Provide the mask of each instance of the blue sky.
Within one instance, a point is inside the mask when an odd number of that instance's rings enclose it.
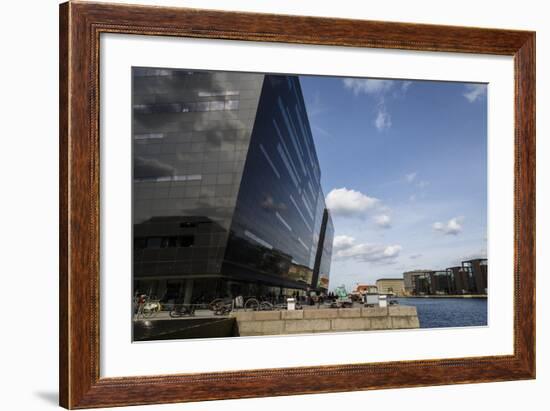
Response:
[[[442,269],[459,263],[464,259],[486,255],[487,196],[487,108],[486,85],[451,82],[414,81],[301,76],[300,80],[322,171],[321,181],[328,206],[331,210],[336,232],[331,273],[331,289],[343,283],[350,289],[357,283],[373,283],[381,277],[401,277],[404,271],[421,268]]]

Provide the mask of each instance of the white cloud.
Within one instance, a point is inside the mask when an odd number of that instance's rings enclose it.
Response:
[[[332,135],[325,129],[317,125],[313,124],[312,125],[312,131],[316,132],[314,134],[314,135],[317,133],[324,136],[328,137],[332,137]]]
[[[466,85],[465,86],[466,90],[463,94],[464,97],[471,103],[475,102],[477,100],[483,96],[486,95],[487,89],[487,85],[485,84],[468,84]]]
[[[429,182],[424,180],[420,181],[415,185],[420,188],[424,188],[428,186],[429,184]]]
[[[308,114],[309,118],[314,117],[327,111],[329,109],[321,102],[320,92],[318,89],[313,96],[313,99],[308,101],[306,105],[306,110]]]
[[[266,196],[262,202],[261,204],[262,208],[267,209],[265,210],[279,211],[283,211],[287,209],[287,207],[285,203],[281,202],[276,202],[272,196]]]
[[[333,248],[336,250],[348,248],[354,245],[355,240],[353,237],[345,235],[341,235],[339,236],[335,236],[333,242]]]
[[[415,180],[417,176],[417,172],[411,172],[413,173],[406,174],[405,177],[406,181],[410,183],[414,181]]]
[[[377,198],[367,196],[359,191],[353,190],[348,190],[346,187],[331,190],[326,197],[326,202],[327,208],[335,215],[350,216],[362,216],[365,212],[374,207],[380,202]]]
[[[361,93],[368,94],[382,94],[392,89],[395,83],[395,82],[391,80],[371,79],[366,79],[344,78],[343,81],[345,88],[351,89],[356,96]]]
[[[389,129],[392,125],[391,115],[388,111],[386,104],[386,98],[396,98],[401,97],[405,94],[412,83],[411,81],[390,80],[378,79],[368,79],[346,78],[342,80],[345,88],[351,90],[355,95],[364,94],[374,97],[378,103],[375,116],[373,123],[376,128],[379,132]]]
[[[435,222],[432,226],[434,230],[442,233],[448,235],[455,235],[459,234],[462,230],[462,225],[463,217],[456,217],[450,219],[447,223]]]
[[[378,131],[382,131],[388,129],[392,126],[391,117],[389,113],[388,113],[384,104],[380,104],[382,105],[379,105],[376,117],[374,121],[374,124]]]
[[[345,236],[335,236],[334,243],[335,257],[341,259],[353,259],[365,262],[390,264],[395,262],[402,248],[400,245],[388,245],[364,243],[356,243],[355,238],[343,235]]]
[[[408,257],[411,259],[417,259],[423,256],[421,255],[423,254],[417,253],[419,254],[413,254]]]
[[[374,217],[374,222],[375,220],[376,225],[382,228],[390,228],[391,226],[391,219],[389,215],[385,214],[381,214]]]

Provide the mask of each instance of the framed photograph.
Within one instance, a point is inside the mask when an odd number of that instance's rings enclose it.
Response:
[[[535,378],[535,32],[214,11],[178,8],[70,2],[60,5],[60,405],[69,409],[528,379]]]

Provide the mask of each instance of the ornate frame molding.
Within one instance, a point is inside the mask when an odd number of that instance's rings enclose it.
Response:
[[[67,408],[83,408],[330,392],[527,379],[535,378],[535,36],[534,32],[261,14],[212,11],[194,9],[121,5],[72,1],[60,5],[60,405]],[[99,116],[99,54],[101,33],[114,33],[258,41],[430,51],[494,54],[513,56],[515,63],[515,155],[514,355],[501,356],[347,365],[171,375],[148,377],[100,378],[99,367]]]

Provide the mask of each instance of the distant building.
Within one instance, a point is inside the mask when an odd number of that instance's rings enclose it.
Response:
[[[405,272],[403,276],[405,295],[435,295],[458,294],[473,294],[486,295],[488,290],[487,287],[487,272],[488,260],[483,258],[464,261],[458,266],[449,267],[444,270],[416,270]]]
[[[376,285],[359,284],[358,283],[352,293],[358,295],[363,296],[368,293],[377,293],[378,289]]]
[[[450,277],[453,287],[453,294],[470,294],[473,287],[473,280],[470,275],[469,271],[461,266],[454,266],[446,269],[446,271]]]
[[[473,280],[469,283],[472,285],[471,292],[478,294],[487,294],[488,281],[487,278],[487,259],[483,259],[474,259],[462,262],[462,266],[463,270],[467,271],[469,276]]]
[[[405,286],[404,279],[394,278],[384,278],[376,280],[376,285],[379,293],[384,294],[392,294],[397,296],[401,296],[405,295]]]
[[[454,289],[452,282],[451,277],[446,270],[441,270],[439,271],[434,271],[430,276],[430,294],[452,294]]]
[[[430,294],[430,289],[431,275],[435,271],[431,270],[420,269],[406,272],[403,274],[404,286],[405,294],[409,295],[424,294]]]

